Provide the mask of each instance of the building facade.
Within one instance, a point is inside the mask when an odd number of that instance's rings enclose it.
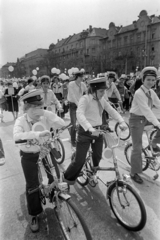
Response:
[[[47,61],[46,58],[48,51],[48,49],[42,49],[40,48],[38,49],[26,54],[23,57],[19,58],[19,64],[20,64],[24,67],[25,71],[25,75],[26,77],[34,75],[32,73],[32,72],[34,69],[39,68],[39,73],[37,74],[43,75],[43,73],[47,74],[48,69],[46,69],[46,64],[43,63],[46,61]]]
[[[101,72],[105,72],[109,69],[115,70],[119,74],[124,73],[128,74],[131,72],[135,72],[137,67],[140,70],[149,65],[158,68],[160,65],[160,16],[158,17],[154,15],[149,16],[145,10],[142,10],[139,15],[138,20],[127,26],[116,27],[112,21],[109,25],[108,33],[106,37],[100,40],[101,42],[101,48],[100,52],[101,60]]]
[[[98,28],[92,28],[92,26],[88,26],[90,27],[86,30],[83,30],[81,33],[75,34],[59,41],[49,49],[50,55],[52,55],[52,66],[61,69],[61,72],[65,72],[66,70],[71,68],[73,67],[84,68],[88,73],[99,72],[100,70],[100,39],[104,38],[107,34],[107,30],[106,29]]]

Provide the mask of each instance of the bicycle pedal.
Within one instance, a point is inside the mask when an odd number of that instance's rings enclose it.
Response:
[[[60,182],[62,183],[58,183],[58,186],[61,191],[69,190],[68,189],[68,184],[65,182]]]

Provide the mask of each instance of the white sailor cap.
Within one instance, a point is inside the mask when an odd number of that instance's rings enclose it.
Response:
[[[153,76],[157,77],[157,69],[155,67],[151,66],[147,67],[146,67],[142,70],[141,74],[142,80],[144,76]]]
[[[92,88],[96,90],[101,89],[106,89],[107,88],[106,83],[106,77],[102,77],[100,78],[96,78],[89,81],[88,82]]]
[[[31,103],[35,102],[40,101],[43,99],[41,95],[42,95],[42,90],[40,89],[35,89],[33,90],[32,90],[25,94],[20,98],[20,101],[23,101],[25,103]]]

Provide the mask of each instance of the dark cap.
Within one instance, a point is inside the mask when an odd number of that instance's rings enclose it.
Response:
[[[50,84],[50,77],[46,75],[43,75],[40,79],[41,83],[48,81]]]
[[[156,68],[151,66],[152,67],[146,67],[142,70],[141,74],[142,78],[145,76],[152,76],[157,77],[157,69]]]
[[[104,77],[100,78],[96,78],[92,80],[89,81],[88,83],[89,83],[91,88],[95,90],[104,89],[106,89],[107,88],[106,83],[106,78]]]
[[[43,100],[42,95],[41,97],[42,93],[42,90],[40,89],[37,90],[37,89],[33,90],[32,90],[25,94],[20,98],[20,101],[23,101],[25,103],[31,103]]]

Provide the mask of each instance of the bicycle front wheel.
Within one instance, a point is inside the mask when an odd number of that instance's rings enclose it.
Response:
[[[130,161],[131,157],[132,147],[132,143],[130,143],[126,145],[124,151],[125,156],[127,161],[129,164],[130,166],[131,164],[131,159]],[[146,151],[142,148],[142,171],[144,171],[149,167],[149,163],[147,159],[146,160],[147,155]]]
[[[128,128],[124,131],[121,130],[119,126],[121,125],[117,122],[115,126],[115,131],[117,136],[121,135],[120,136],[120,139],[124,141],[128,139],[129,139],[130,135],[130,131],[129,126],[127,122],[125,122]]]
[[[58,164],[62,164],[64,162],[65,156],[65,151],[63,143],[61,140],[61,139],[58,138],[54,141],[56,142],[55,145],[56,143],[56,148],[58,152],[59,157],[58,155],[57,158],[55,155],[55,158]]]
[[[61,229],[66,240],[77,240],[75,239],[82,240],[92,240],[92,238],[89,230],[83,218],[75,205],[71,199],[71,198],[66,200],[58,198],[58,203],[56,208],[55,209],[55,213],[59,223],[61,227]]]
[[[109,186],[108,193],[108,195],[110,206],[115,216],[118,220],[120,224],[128,230],[133,231],[139,231],[143,229],[146,223],[147,218],[146,211],[144,204],[137,192],[128,184],[121,181],[117,181],[119,182],[115,182]]]

